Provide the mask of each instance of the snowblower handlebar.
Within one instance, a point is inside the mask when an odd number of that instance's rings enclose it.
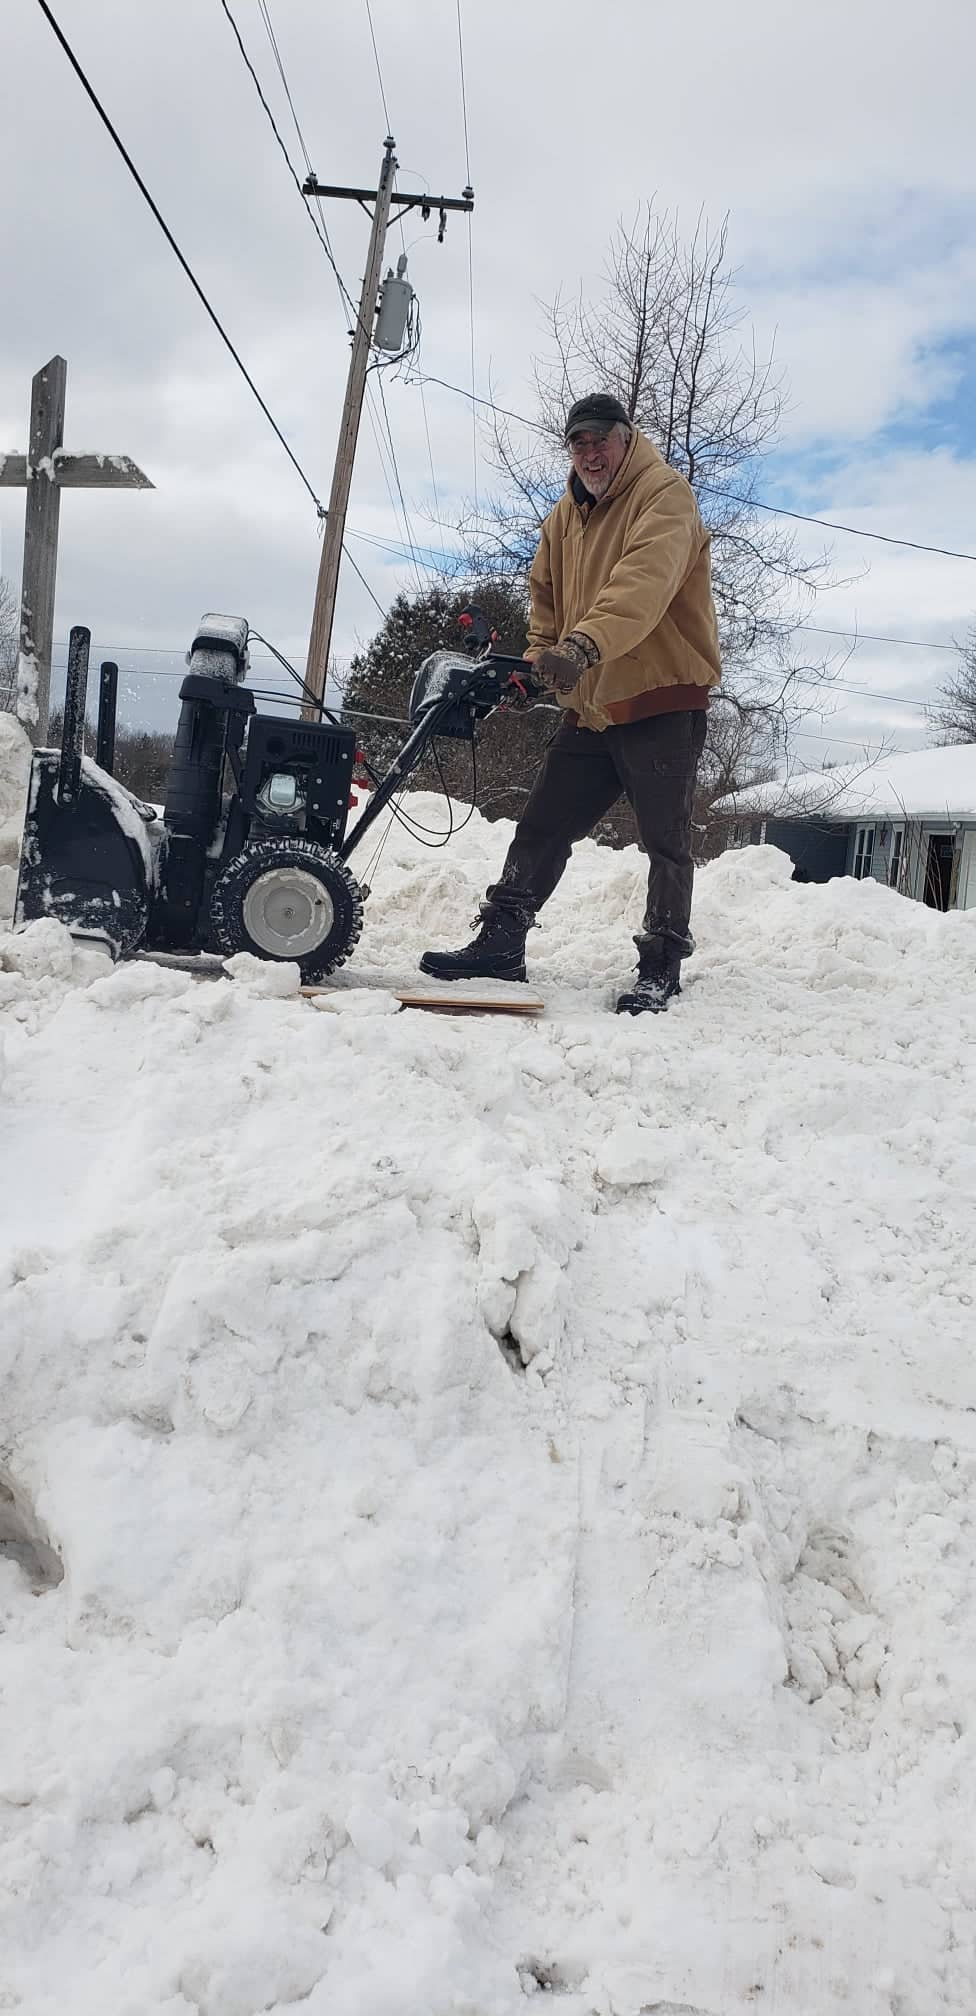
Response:
[[[531,664],[519,657],[489,652],[471,659],[445,650],[429,656],[416,675],[408,708],[413,730],[361,814],[337,849],[344,861],[408,779],[437,735],[458,740],[474,740],[475,724],[500,707],[526,704],[542,693]]]

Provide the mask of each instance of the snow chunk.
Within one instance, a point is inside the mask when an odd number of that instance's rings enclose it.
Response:
[[[66,927],[53,918],[43,918],[30,923],[21,931],[5,936],[0,942],[0,970],[19,974],[32,983],[50,979],[67,981],[71,979],[73,960],[73,941]]]
[[[0,847],[0,860],[15,865],[20,849],[20,835],[26,803],[32,754],[30,740],[13,714],[0,712]]]
[[[317,1010],[335,1014],[359,1017],[373,1017],[394,1015],[401,1013],[401,1003],[395,994],[385,989],[341,986],[328,987],[308,997],[312,1006]]]
[[[163,1000],[182,996],[199,984],[190,973],[179,969],[160,966],[150,960],[136,960],[115,966],[87,989],[87,1000],[98,1007],[113,1011],[125,1005],[158,999]]]
[[[0,926],[10,921],[13,915],[31,763],[31,745],[23,728],[12,713],[0,713]]]
[[[300,968],[296,963],[260,959],[246,952],[241,952],[223,961],[224,970],[231,978],[245,986],[250,995],[268,999],[285,999],[299,994],[302,983]]]
[[[21,649],[18,655],[16,671],[16,714],[19,722],[30,727],[36,726],[39,718],[37,698],[39,679],[39,665],[34,653]]]
[[[730,904],[751,906],[761,901],[764,894],[789,888],[792,882],[793,865],[789,857],[780,848],[771,846],[751,847],[727,851],[708,865],[708,886],[711,899],[725,900]]]

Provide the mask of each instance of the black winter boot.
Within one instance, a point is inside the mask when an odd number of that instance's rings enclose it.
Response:
[[[427,951],[420,960],[420,971],[442,981],[488,978],[511,981],[526,981],[525,942],[532,917],[486,903],[480,912],[481,927],[473,941],[459,951]]]
[[[666,1009],[669,1001],[680,993],[680,953],[673,949],[654,947],[639,947],[638,977],[633,988],[619,996],[615,1012],[635,1015],[646,1012],[659,1013]]]

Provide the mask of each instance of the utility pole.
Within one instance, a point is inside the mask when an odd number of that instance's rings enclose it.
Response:
[[[387,136],[377,190],[321,185],[313,175],[303,184],[306,196],[339,198],[373,205],[371,230],[366,268],[355,329],[318,575],[305,682],[316,702],[307,699],[302,708],[305,718],[318,718],[325,693],[343,539],[376,315],[382,257],[392,207],[396,204],[399,215],[418,207],[426,221],[435,209],[439,214],[438,242],[443,240],[448,211],[471,211],[474,206],[473,190],[466,188],[460,200],[394,192],[393,182],[397,166],[394,138]]]

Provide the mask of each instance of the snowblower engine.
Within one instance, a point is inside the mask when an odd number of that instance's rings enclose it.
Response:
[[[473,737],[476,724],[499,706],[526,700],[533,691],[530,665],[492,652],[495,638],[480,611],[471,609],[461,617],[467,655],[438,651],[419,670],[410,699],[411,734],[347,834],[357,736],[334,716],[310,720],[260,714],[246,684],[248,627],[245,619],[207,615],[198,627],[180,690],[181,711],[161,809],[141,803],[113,777],[115,685],[102,671],[95,763],[83,754],[90,632],[80,627],[71,631],[61,751],[34,752],[15,910],[15,926],[52,915],[79,937],[98,940],[120,959],[140,949],[178,953],[247,951],[261,958],[296,961],[306,983],[324,978],[347,958],[361,935],[364,894],[346,863],[354,846],[399,792],[436,735]]]

